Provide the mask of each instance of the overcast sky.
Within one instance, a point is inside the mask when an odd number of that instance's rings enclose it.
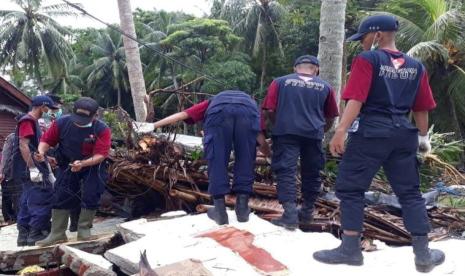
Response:
[[[202,16],[209,13],[211,5],[211,1],[207,0],[131,0],[131,6],[133,10],[140,8],[144,10],[153,10],[155,7],[157,10],[176,11],[181,11],[198,16]],[[117,0],[73,0],[69,2],[77,2],[82,4],[87,12],[109,23],[119,23],[119,17]],[[101,28],[105,26],[92,19],[83,17],[73,18],[75,17],[69,17],[61,18],[57,17],[56,19],[60,24],[77,28],[88,27],[92,27]],[[4,10],[13,9],[18,9],[17,5],[8,0],[0,0],[2,2],[0,9]],[[62,1],[56,0],[43,0],[43,5],[62,3]]]

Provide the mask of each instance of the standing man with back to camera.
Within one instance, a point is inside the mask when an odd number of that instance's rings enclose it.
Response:
[[[363,230],[364,208],[364,194],[369,188],[373,178],[382,166],[390,183],[402,207],[404,225],[411,235],[416,268],[420,272],[428,272],[445,260],[445,254],[439,250],[429,249],[428,240],[430,226],[424,200],[419,189],[420,183],[417,152],[427,153],[431,148],[428,135],[428,112],[436,107],[428,80],[427,72],[421,63],[396,49],[395,38],[399,25],[395,17],[387,15],[376,15],[365,18],[360,25],[357,33],[348,39],[352,41],[360,41],[364,50],[353,61],[349,80],[342,96],[347,102],[342,118],[330,143],[330,151],[335,156],[342,155],[342,161],[339,166],[336,184],[336,195],[340,199],[341,221],[343,232],[341,245],[335,249],[318,251],[313,255],[316,260],[330,264],[363,265],[363,257],[360,245],[361,234]],[[412,111],[416,127],[411,124],[408,116]],[[348,130],[350,132],[346,149],[345,141]]]

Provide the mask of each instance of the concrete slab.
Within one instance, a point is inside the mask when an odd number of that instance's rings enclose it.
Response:
[[[101,256],[99,255],[88,253],[72,247],[65,245],[60,245],[59,248],[63,255],[62,255],[61,259],[62,263],[71,269],[75,273],[79,276],[116,276],[116,273],[112,269],[114,265]]]
[[[147,249],[147,257],[150,264],[154,269],[188,259],[198,259],[214,275],[277,275],[261,271],[248,262],[241,253],[208,237],[198,237],[208,232],[220,230],[227,228],[218,226],[205,215],[203,214],[158,221],[148,221],[140,220],[122,224],[121,228],[143,238],[105,252],[105,257],[118,266],[127,274],[133,274],[138,272],[138,264],[141,252]],[[286,271],[281,271],[278,275],[304,275],[315,274],[356,276],[373,275],[423,275],[415,271],[411,247],[401,247],[397,248],[389,247],[380,242],[376,242],[379,250],[365,254],[365,265],[361,267],[352,267],[343,265],[335,266],[326,265],[313,260],[312,255],[317,250],[328,249],[338,246],[340,242],[330,234],[324,233],[306,233],[299,230],[291,232],[276,226],[252,214],[248,223],[238,223],[233,211],[229,211],[230,226],[251,233],[253,237],[252,246],[263,250],[286,267]],[[465,262],[463,262],[463,248],[465,248],[465,240],[449,240],[432,243],[430,247],[441,249],[446,252],[446,262],[428,275],[465,275]]]
[[[42,248],[35,246],[17,247],[16,243],[17,233],[16,224],[0,228],[0,271],[15,271],[27,266],[36,264],[42,266],[46,266],[57,262],[55,251],[56,245]],[[99,254],[103,253],[111,239],[115,234],[117,230],[116,226],[124,221],[124,219],[118,218],[102,219],[98,218],[94,221],[92,233],[95,237],[93,241],[79,242],[76,239],[76,233],[67,232],[69,242],[65,244],[70,246],[90,253]]]

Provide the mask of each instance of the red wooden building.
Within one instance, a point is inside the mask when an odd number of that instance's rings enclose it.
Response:
[[[5,78],[0,77],[0,150],[3,146],[4,138],[11,133],[15,131],[16,123],[15,116],[26,113],[31,103],[31,99],[13,85],[4,79]]]

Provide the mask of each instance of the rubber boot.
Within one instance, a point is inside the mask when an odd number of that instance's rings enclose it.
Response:
[[[360,235],[354,236],[349,236],[342,234],[342,242],[340,246],[334,249],[330,250],[324,250],[318,251],[313,254],[313,258],[318,261],[323,263],[330,264],[344,264],[356,266],[360,266],[363,265],[363,257],[361,249],[360,240]]]
[[[77,235],[77,239],[78,241],[87,240],[91,239],[91,229],[94,217],[95,217],[96,211],[96,210],[85,209],[83,208],[80,213],[78,224]]]
[[[17,224],[18,233],[17,242],[17,246],[19,247],[23,246],[27,246],[27,240],[29,233],[29,227],[24,226]]]
[[[76,210],[71,210],[70,213],[70,222],[69,231],[72,232],[76,232],[78,228],[78,224],[80,212],[80,209]]]
[[[439,265],[443,263],[445,259],[445,254],[441,250],[433,249],[429,249],[429,243],[428,238],[425,234],[425,236],[412,236],[412,245],[415,256],[416,271],[426,273],[432,271],[434,267]]]
[[[237,194],[236,197],[235,214],[236,212],[237,220],[240,222],[247,222],[249,219],[250,209],[248,205],[249,198],[249,194]]]
[[[68,240],[66,234],[66,230],[68,226],[69,210],[63,209],[52,209],[52,222],[51,231],[49,235],[44,239],[36,242],[36,245],[41,247],[67,242]]]
[[[31,227],[27,240],[27,245],[29,246],[33,246],[37,243],[36,242],[44,239],[48,236],[49,232],[50,231],[44,230],[40,230],[32,228]]]
[[[225,199],[223,198],[218,198],[220,199],[215,199],[213,200],[214,204],[214,208],[212,208],[208,209],[207,214],[209,218],[213,220],[219,225],[222,225],[230,223],[229,222],[228,216],[226,210]]]
[[[302,226],[310,226],[313,221],[313,213],[314,207],[313,209],[313,204],[309,205],[304,202],[298,213],[299,224]]]
[[[298,217],[297,206],[295,202],[284,202],[283,204],[284,212],[280,218],[276,219],[272,219],[271,222],[272,223],[278,226],[281,226],[287,229],[292,231],[296,229],[298,226]]]

